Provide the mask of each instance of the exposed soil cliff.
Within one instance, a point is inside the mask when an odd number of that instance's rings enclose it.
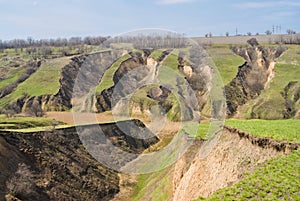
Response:
[[[93,102],[95,97],[90,97],[87,95],[90,91],[94,89],[100,81],[103,74],[108,67],[120,56],[121,52],[117,51],[114,52],[110,51],[98,53],[88,55],[84,55],[72,58],[70,63],[64,67],[62,69],[60,81],[60,86],[56,94],[47,94],[40,96],[30,96],[26,95],[19,97],[17,101],[6,106],[7,109],[13,110],[18,113],[25,112],[33,106],[41,110],[48,111],[63,111],[68,110],[72,108],[75,83],[76,81],[76,93],[85,94],[81,99],[82,103],[89,102]],[[84,104],[82,110],[85,110]]]
[[[116,172],[102,165],[93,158],[86,150],[83,146],[78,136],[76,128],[72,127],[73,128],[55,130],[46,132],[26,133],[2,132],[0,135],[0,147],[1,153],[0,157],[1,165],[0,186],[1,200],[8,194],[7,183],[16,173],[19,163],[23,163],[27,165],[32,173],[34,182],[32,192],[28,194],[21,192],[17,192],[12,196],[25,200],[108,200],[119,191],[119,178]],[[108,141],[121,148],[133,152],[141,152],[159,140],[155,137],[145,140],[134,139],[124,133],[113,123],[100,126]],[[133,123],[139,128],[144,128],[144,125],[139,121],[126,122]],[[78,127],[77,129],[89,129],[99,126],[97,125]],[[139,129],[130,129],[131,135],[136,132],[140,132]]]
[[[111,87],[102,91],[101,93],[96,95],[97,103],[96,102],[96,107],[98,112],[102,112],[111,110],[112,106],[112,95],[116,85],[118,84],[118,92],[120,92],[120,95],[123,95],[122,90],[123,90],[125,94],[128,93],[132,92],[133,89],[136,89],[136,86],[131,85],[135,85],[145,77],[149,73],[150,69],[146,68],[147,64],[147,60],[150,54],[150,51],[145,50],[142,54],[141,52],[132,53],[130,58],[122,62],[121,64],[115,73],[114,72],[113,78],[114,86]],[[122,82],[119,82],[122,78],[125,75],[129,72],[133,70],[134,69],[138,69],[138,72],[135,72],[134,78],[132,75],[127,77],[130,79],[135,79],[130,82],[128,79]]]
[[[300,82],[296,81],[292,81],[294,82],[291,82],[285,87],[283,93],[282,91],[282,95],[285,100],[285,110],[284,117],[287,118],[291,118],[293,117],[300,118]]]
[[[269,83],[275,75],[274,69],[275,65],[275,59],[279,57],[286,49],[283,47],[277,47],[279,48],[257,46],[257,44],[252,43],[248,42],[251,44],[246,47],[233,47],[232,50],[234,53],[244,58],[246,62],[241,66],[239,67],[238,72],[236,76],[229,84],[225,86],[225,90],[227,101],[227,113],[229,116],[233,116],[239,106],[245,104],[248,100],[256,98],[261,92],[263,90],[268,87]]]
[[[193,200],[201,196],[206,197],[212,194],[219,189],[237,182],[242,178],[245,171],[252,171],[255,166],[270,158],[287,153],[300,147],[300,144],[294,144],[286,142],[279,142],[271,139],[256,137],[249,134],[230,127],[225,127],[215,147],[206,159],[200,160],[198,155],[196,156],[187,171],[186,169],[187,163],[185,163],[187,155],[180,160],[176,164],[173,178],[174,194],[173,200]]]

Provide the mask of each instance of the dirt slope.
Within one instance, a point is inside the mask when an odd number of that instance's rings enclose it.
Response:
[[[20,163],[24,163],[28,168],[33,177],[32,193],[27,194],[22,191],[12,194],[12,196],[25,200],[110,200],[119,190],[119,177],[116,171],[110,169],[97,162],[87,151],[80,141],[76,128],[73,127],[69,128],[52,131],[25,133],[4,132],[0,133],[0,200],[4,200],[4,197],[11,194],[7,188],[7,182],[15,175]],[[101,127],[105,135],[104,141],[97,141],[98,144],[104,146],[106,141],[114,144],[114,145],[132,152],[140,152],[147,148],[159,140],[155,137],[147,140],[133,139],[129,136],[125,135],[114,123],[101,125]],[[144,125],[139,121],[133,121],[127,123],[135,124],[138,129],[130,129],[131,134],[138,132],[140,128],[144,128]],[[88,126],[82,126],[77,128],[85,131],[100,127],[97,125],[92,125]]]

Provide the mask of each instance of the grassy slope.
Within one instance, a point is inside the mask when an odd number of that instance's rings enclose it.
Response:
[[[172,188],[169,187],[172,186],[172,174],[169,174],[173,167],[174,166],[170,166],[160,171],[148,174],[140,175],[137,178],[137,183],[132,194],[132,199],[136,201],[146,197],[150,200],[168,200],[172,195]],[[196,136],[191,136],[198,139],[200,138],[204,138],[208,130],[210,125],[206,123],[201,123],[198,129],[193,126],[195,125],[187,125],[181,130],[183,131],[190,132],[194,131],[193,133],[197,132]],[[168,145],[171,140],[169,137],[157,143],[158,147],[154,146],[152,151],[159,149],[159,150]],[[164,160],[168,161],[168,157]]]
[[[9,95],[0,100],[0,106],[5,106],[3,105],[8,104],[14,101],[20,97],[25,93],[26,93],[31,96],[38,96],[46,94],[54,94],[58,92],[59,88],[59,81],[61,74],[61,69],[71,61],[68,57],[62,57],[64,58],[59,58],[46,61],[48,62],[43,63],[41,67],[25,81],[19,85],[15,91],[14,91]]]
[[[2,89],[12,83],[16,81],[17,81],[18,78],[24,73],[25,73],[24,67],[23,69],[18,69],[20,68],[13,70],[8,74],[10,75],[7,75],[6,79],[0,81],[0,89]]]
[[[162,63],[162,65],[170,68],[176,71],[178,71],[178,51],[173,50]]]
[[[23,129],[39,127],[51,126],[53,121],[53,119],[49,118],[28,117],[24,117],[20,116],[8,118],[4,115],[0,115],[0,129]]]
[[[225,188],[218,191],[207,199],[203,198],[199,198],[199,200],[275,200],[298,200],[300,195],[299,191],[300,179],[300,149],[292,154],[272,159],[262,164],[254,170],[254,172],[250,174],[245,173],[246,177],[236,184]],[[261,137],[269,137],[278,140],[283,140],[293,142],[300,142],[300,120],[242,120],[230,119],[225,124]]]
[[[244,178],[241,181],[234,185],[220,190],[206,200],[268,200],[272,201],[283,200],[299,200],[300,196],[299,185],[300,187],[300,152],[299,150],[288,156],[281,156],[277,158],[268,161],[258,167],[255,171]]]
[[[223,80],[224,85],[228,84],[236,75],[238,70],[238,66],[243,65],[244,61],[241,57],[234,54],[230,49],[229,45],[213,45],[206,50],[207,52],[214,62],[219,71],[221,76]]]
[[[127,54],[118,59],[115,63],[113,63],[111,67],[106,70],[96,90],[96,92],[100,93],[105,89],[107,89],[113,86],[114,85],[113,78],[114,73],[117,71],[121,63],[131,57],[129,56],[131,55]]]
[[[240,182],[234,185],[219,191],[207,200],[278,200],[276,197],[286,200],[290,198],[295,201],[298,195],[299,198],[299,190],[298,188],[300,179],[299,170],[300,151],[294,152],[294,154],[273,159],[261,165],[252,173],[247,176]],[[278,121],[260,120],[239,120],[231,119],[226,122],[226,125],[239,128],[245,131],[250,132],[254,135],[273,138],[277,140],[285,140],[295,142],[300,142],[299,124],[299,120],[282,120]],[[171,195],[165,190],[167,186],[170,186],[172,181],[164,172],[169,170],[168,168],[157,173],[139,176],[137,186],[135,190],[135,200],[138,200],[146,195],[150,195],[151,200],[158,200],[155,198],[166,198]],[[197,134],[202,137],[209,127],[209,124],[201,124]],[[155,184],[159,182],[159,186]]]
[[[0,90],[16,81],[25,71],[26,61],[27,63],[28,59],[25,55],[16,56],[16,53],[10,49],[6,49],[1,53],[0,54],[0,77],[2,78],[0,81]]]
[[[273,138],[271,139],[294,142],[300,142],[300,120],[291,120],[293,119],[287,120],[243,120],[231,119],[227,121],[226,120],[226,125],[237,128],[257,136],[264,137]]]
[[[178,57],[179,51],[184,51],[187,55],[190,48],[191,47],[187,47],[187,48],[176,49],[171,52],[164,60],[161,65],[160,64],[158,78],[160,82],[159,84],[166,84],[174,86],[177,84],[176,80],[176,76],[179,76],[184,77],[182,73],[178,70]],[[154,105],[152,104],[157,104],[157,101],[155,101],[147,97],[147,91],[153,86],[149,86],[142,88],[134,94],[132,98],[135,102],[139,102],[144,105],[147,106]],[[164,50],[158,49],[160,50],[154,50],[151,55],[151,57],[157,60]],[[172,101],[176,101],[174,96],[173,96],[168,98],[168,99]],[[172,115],[173,114],[169,113],[168,114],[169,119],[173,119]]]
[[[249,102],[244,106],[240,108],[240,114],[246,114],[241,117],[252,118],[251,113],[256,113],[256,118],[273,119],[278,119],[283,118],[283,112],[285,109],[285,101],[283,97],[282,97],[280,93],[283,92],[285,86],[291,81],[300,81],[300,59],[299,55],[300,51],[300,45],[288,45],[288,50],[279,58],[275,67],[275,76],[271,82],[269,88],[262,92],[259,97]]]
[[[132,200],[137,201],[143,199],[141,198],[146,198],[150,200],[168,200],[168,199],[172,194],[172,190],[168,185],[171,181],[172,183],[172,178],[170,174],[168,174],[170,168],[167,168],[161,171],[149,174],[140,175],[137,177],[138,183],[135,187],[135,188],[132,194],[133,196]]]
[[[155,60],[158,60],[159,56],[160,57],[164,50],[154,50],[151,54],[150,56]]]

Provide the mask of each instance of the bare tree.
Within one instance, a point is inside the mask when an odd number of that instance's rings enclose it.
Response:
[[[288,29],[287,32],[289,34],[296,34],[296,31],[292,30],[293,29]]]
[[[268,30],[264,33],[267,35],[271,35],[273,33],[269,30]]]

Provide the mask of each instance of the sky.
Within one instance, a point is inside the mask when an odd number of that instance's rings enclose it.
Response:
[[[89,36],[114,36],[134,30],[148,28],[159,28],[173,31],[190,36],[203,36],[207,33],[211,32],[213,36],[220,35],[224,35],[227,31],[231,35],[235,35],[237,28],[238,34],[255,33],[263,33],[267,30],[272,30],[274,24],[275,32],[280,33],[279,26],[281,26],[281,33],[285,33],[288,28],[300,33],[300,0],[231,0],[117,0],[0,0],[0,40],[9,40],[17,38],[25,39],[29,37],[36,39],[40,39],[78,36],[82,37]]]

